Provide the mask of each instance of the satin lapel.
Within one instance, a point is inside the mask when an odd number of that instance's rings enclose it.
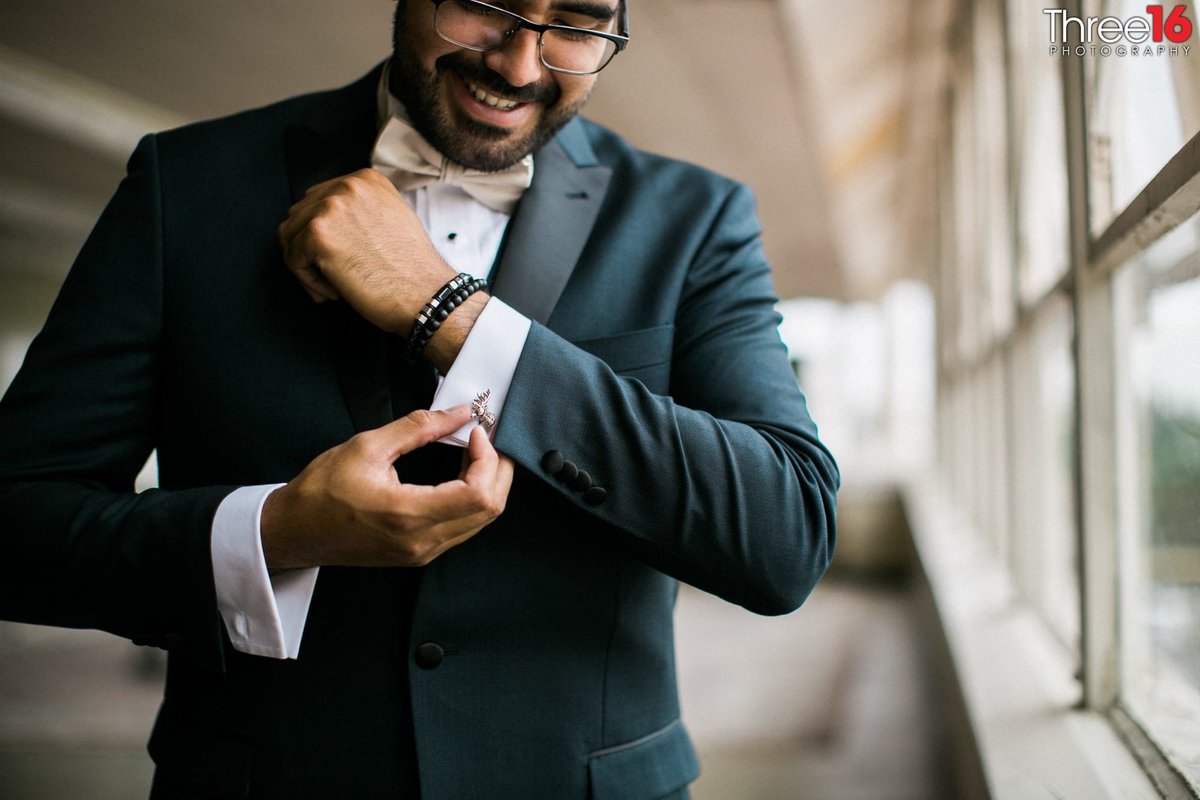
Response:
[[[329,95],[306,122],[287,129],[285,143],[292,202],[299,200],[310,186],[368,166],[377,127],[375,94],[380,75],[377,69],[357,83]],[[394,419],[389,388],[387,335],[364,320],[343,302],[325,304],[323,310],[329,330],[338,381],[355,429],[360,431],[378,427]]]
[[[526,316],[543,324],[547,322],[573,271],[599,213],[611,175],[611,168],[596,164],[579,120],[574,120],[553,140],[535,154],[534,182],[526,192],[512,220],[507,242],[499,264],[493,290],[495,295]]]

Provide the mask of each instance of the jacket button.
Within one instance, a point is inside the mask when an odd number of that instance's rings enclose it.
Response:
[[[592,486],[583,493],[582,500],[587,504],[591,506],[597,506],[604,502],[607,496],[607,491],[603,488],[599,486]]]
[[[434,642],[426,642],[421,644],[416,648],[415,655],[415,662],[421,669],[430,670],[437,668],[442,662],[444,658],[444,650],[440,645]]]
[[[556,474],[562,469],[564,462],[564,458],[561,452],[556,450],[546,452],[541,461],[541,465],[545,471],[551,474]]]
[[[573,484],[579,473],[577,465],[570,461],[565,461],[557,474],[560,480],[569,485]]]
[[[571,482],[571,488],[578,492],[584,492],[592,487],[592,480],[590,474],[584,470],[580,470],[576,476]]]

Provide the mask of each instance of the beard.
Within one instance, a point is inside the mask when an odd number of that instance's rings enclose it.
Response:
[[[475,53],[461,50],[446,54],[436,59],[432,73],[424,68],[405,40],[404,3],[400,2],[395,17],[389,89],[403,104],[415,129],[444,156],[468,168],[488,172],[504,170],[542,146],[579,112],[587,99],[586,95],[574,103],[563,105],[561,89],[551,76],[544,81],[520,87],[513,87],[501,76],[480,63]],[[521,102],[540,104],[542,113],[532,131],[519,135],[509,130],[479,121],[439,100],[439,89],[448,73],[455,73],[490,92]]]

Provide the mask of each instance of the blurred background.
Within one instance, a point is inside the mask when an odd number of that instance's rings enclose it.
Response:
[[[994,0],[891,0],[855,4],[794,0],[631,0],[632,45],[605,71],[586,113],[646,149],[698,162],[750,184],[757,194],[793,367],[844,475],[837,556],[830,575],[798,613],[766,620],[689,589],[680,595],[677,631],[685,718],[705,765],[695,798],[1139,798],[1200,796],[1200,146],[1200,56],[1195,5],[1083,0],[1060,5]],[[9,382],[141,134],[355,80],[389,53],[390,0],[6,1],[0,5],[0,390]],[[102,634],[0,623],[0,798],[131,798],[145,795],[152,767],[144,748],[162,684],[162,654]],[[1152,19],[1157,7],[1171,37],[1107,43],[1066,18]],[[153,458],[138,483],[154,484]]]

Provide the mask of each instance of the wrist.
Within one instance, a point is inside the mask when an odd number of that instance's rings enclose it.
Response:
[[[404,339],[408,337],[412,330],[415,321],[429,299],[433,297],[454,273],[447,274],[428,274],[415,278],[413,283],[406,287],[403,294],[397,298],[394,305],[395,313],[385,330]]]
[[[429,341],[424,350],[425,358],[437,368],[440,373],[444,375],[448,373],[474,325],[490,298],[488,293],[480,291],[473,294],[449,316]]]
[[[476,295],[486,288],[486,281],[461,271],[440,287],[419,311],[406,338],[405,347],[407,362],[414,363],[422,358],[430,358],[424,350],[445,325],[450,330],[458,329],[467,315],[459,311]],[[444,342],[450,342],[455,353],[458,348],[453,346],[454,336],[442,337]],[[467,331],[471,326],[472,322],[468,320]],[[477,301],[471,308],[479,308]]]
[[[291,497],[291,485],[287,484],[272,492],[264,501],[260,517],[260,540],[266,564],[269,570],[288,569],[315,566],[315,562],[300,553],[295,536],[290,534],[294,529],[294,522],[288,510],[293,507],[294,501]]]

